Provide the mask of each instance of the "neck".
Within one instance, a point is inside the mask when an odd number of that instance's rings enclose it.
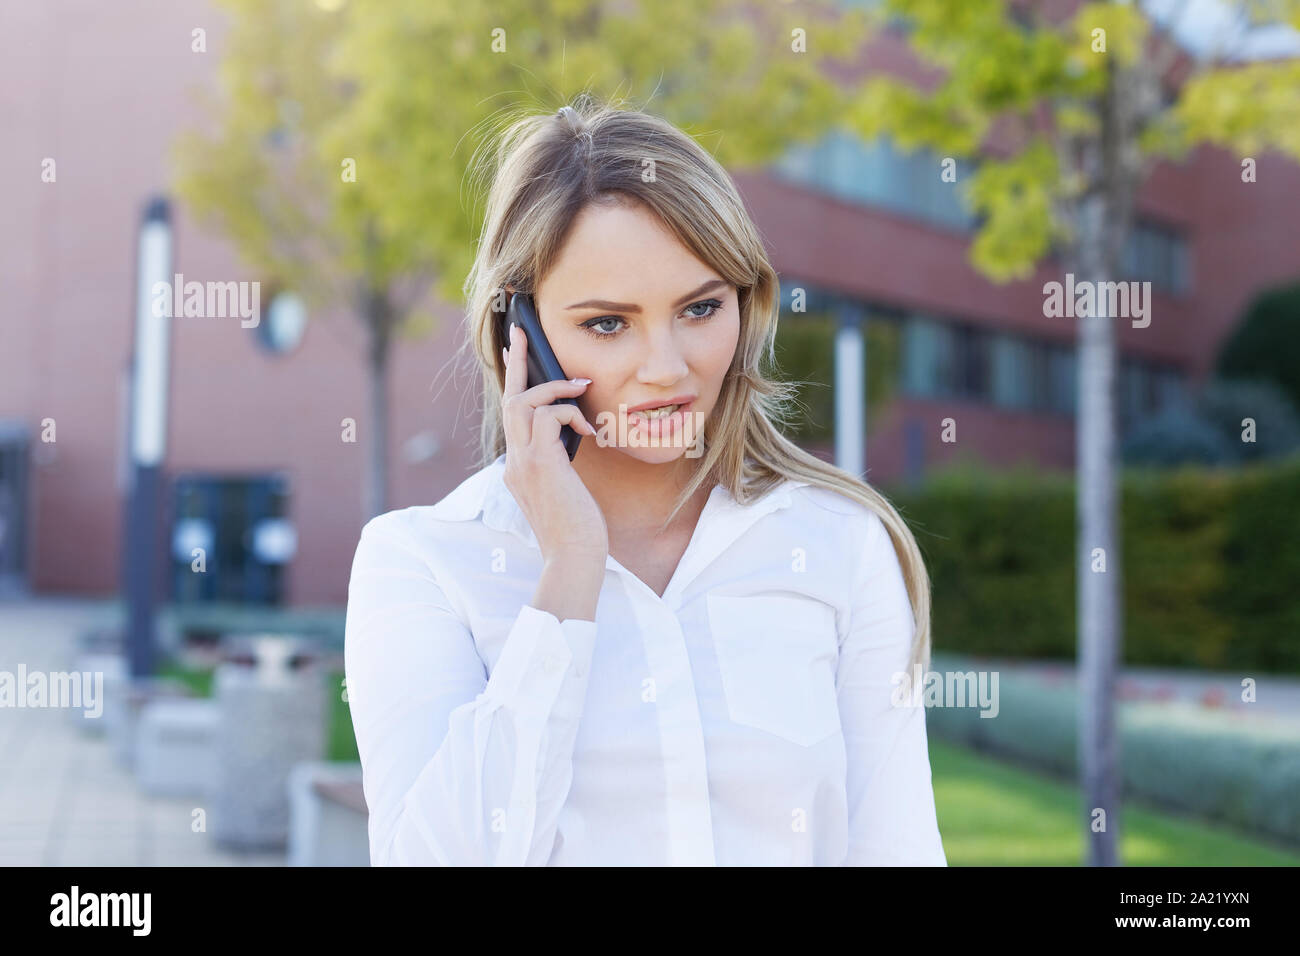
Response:
[[[584,440],[572,464],[601,509],[612,537],[627,533],[655,533],[668,515],[698,466],[699,459],[682,457],[666,464],[651,464],[640,461],[615,449],[604,449],[594,445],[589,438]],[[693,527],[713,488],[707,481],[680,512],[669,529],[685,524]]]

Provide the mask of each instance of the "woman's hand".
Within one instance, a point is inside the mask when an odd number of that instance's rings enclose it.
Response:
[[[512,323],[509,330],[510,344],[506,358],[502,413],[506,444],[505,483],[527,519],[537,539],[544,561],[550,565],[558,559],[589,558],[603,567],[609,548],[607,526],[600,508],[573,467],[559,434],[566,423],[582,434],[595,435],[595,431],[575,404],[550,404],[560,398],[580,395],[587,386],[569,381],[551,381],[527,389],[527,339],[522,329]]]

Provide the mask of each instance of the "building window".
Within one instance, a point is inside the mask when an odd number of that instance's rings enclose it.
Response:
[[[1072,347],[1055,345],[1048,348],[1049,358],[1049,409],[1057,413],[1072,416],[1077,413],[1077,356]]]
[[[1121,268],[1127,278],[1138,281],[1150,281],[1153,287],[1179,294],[1189,292],[1191,285],[1189,245],[1185,237],[1173,230],[1148,222],[1136,222],[1130,231],[1121,259]]]
[[[279,605],[284,599],[284,571],[296,551],[296,533],[288,518],[288,481],[281,475],[232,476],[187,473],[174,478],[173,491],[171,598],[178,602],[230,602]]]
[[[975,327],[962,325],[957,328],[957,351],[961,377],[959,394],[965,398],[981,401],[988,401],[991,393],[991,356],[990,339],[985,331]]]
[[[1027,409],[1032,406],[1032,392],[1030,363],[1028,343],[1019,337],[1004,333],[992,334],[993,398],[995,404],[1006,408]]]
[[[957,393],[956,337],[952,326],[923,316],[910,316],[905,322],[903,330],[903,387],[906,393],[918,397],[954,397]]]
[[[864,307],[872,316],[871,327],[898,329],[898,391],[910,398],[970,401],[1010,410],[1072,418],[1077,415],[1078,363],[1074,345],[942,319],[927,314],[898,312],[882,307]],[[1116,392],[1117,414],[1122,426],[1187,398],[1185,375],[1176,367],[1121,356],[1117,372]],[[811,313],[833,300],[809,286],[807,299]],[[831,321],[833,310],[824,320]]]
[[[887,209],[935,224],[968,232],[974,227],[975,219],[961,200],[973,166],[970,160],[958,160],[958,182],[944,182],[941,178],[941,157],[929,150],[920,149],[907,153],[896,147],[884,135],[867,144],[843,130],[832,130],[816,143],[795,145],[771,169],[779,176],[848,201]]]

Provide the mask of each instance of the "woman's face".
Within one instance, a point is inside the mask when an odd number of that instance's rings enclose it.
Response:
[[[581,411],[599,433],[582,444],[595,443],[602,453],[625,454],[647,463],[660,464],[702,453],[703,423],[714,408],[739,340],[738,292],[676,240],[644,206],[630,205],[589,205],[578,215],[558,261],[537,287],[535,302],[544,331],[566,375],[593,380],[578,400]],[[655,423],[634,411],[638,406],[661,405],[679,399],[687,404],[666,423]]]

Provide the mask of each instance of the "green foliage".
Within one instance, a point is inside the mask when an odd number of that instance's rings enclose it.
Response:
[[[1300,805],[1293,797],[1300,785],[1300,750],[1295,723],[1233,720],[1186,705],[1124,702],[1118,712],[1122,782],[1125,796],[1198,816],[1300,845]],[[928,707],[927,728],[935,738],[954,741],[1072,779],[1077,773],[1078,694],[1073,680],[1034,676],[1005,669],[998,671],[998,713],[994,719],[982,718],[974,707]],[[991,664],[959,655],[935,654],[930,669],[941,673],[987,670]],[[936,799],[940,793],[936,774]]]
[[[1212,603],[1216,616],[1233,623],[1232,644],[1222,655],[1236,664],[1239,660],[1269,671],[1295,671],[1300,653],[1300,605],[1295,584],[1300,581],[1300,549],[1295,546],[1300,518],[1300,467],[1293,458],[1289,466],[1274,469],[1261,467],[1244,473],[1237,479],[1226,518],[1221,555],[1226,568],[1225,585],[1214,592]]]
[[[1042,481],[1016,473],[976,476],[975,469],[967,467],[933,479],[923,492],[900,492],[892,499],[912,528],[933,581],[933,630],[935,648],[1021,657],[1072,657],[1074,593],[1073,562],[1074,502],[1067,482]]]
[[[1289,58],[1267,62],[1249,63],[1194,76],[1187,83],[1171,115],[1177,126],[1177,136],[1184,142],[1205,142],[1220,146],[1237,156],[1257,156],[1265,149],[1274,148],[1293,157],[1300,157],[1300,124],[1296,120],[1296,99],[1300,84],[1300,60]]]
[[[1188,666],[1300,673],[1300,591],[1300,551],[1292,544],[1300,535],[1300,456],[1280,462],[1229,471],[1194,469],[1128,472],[1122,480],[1121,561],[1108,556],[1107,573],[1121,574],[1124,612],[1124,661],[1133,665]],[[940,476],[914,489],[899,489],[891,496],[914,530],[933,580],[934,647],[943,651],[1047,659],[1072,659],[1076,656],[1075,505],[1073,482],[1063,476],[1039,478],[1026,473],[999,476],[967,471]]]
[[[997,281],[1025,276],[1056,240],[1073,233],[1061,206],[1085,188],[1076,169],[1060,168],[1058,142],[1030,119],[1048,114],[1069,137],[1098,137],[1097,105],[1114,69],[1142,65],[1149,27],[1133,3],[1085,2],[1059,23],[1001,0],[885,0],[878,9],[860,10],[827,0],[788,8],[719,0],[680,0],[612,7],[598,0],[511,0],[488,5],[412,0],[218,0],[229,17],[218,94],[203,102],[211,132],[188,134],[177,145],[177,189],[199,216],[231,238],[254,268],[299,290],[313,304],[355,303],[403,275],[436,276],[441,297],[458,302],[480,222],[483,183],[466,183],[476,146],[521,111],[551,111],[581,91],[655,110],[700,138],[730,168],[756,166],[775,158],[791,143],[811,141],[836,123],[869,139],[886,132],[905,150],[923,146],[965,160],[983,152],[994,123],[1008,119],[1023,132],[1006,151],[983,155],[970,192],[983,225],[971,249],[972,263]],[[1177,153],[1204,139],[1241,153],[1271,145],[1300,158],[1300,125],[1293,122],[1300,63],[1279,60],[1193,76],[1178,103],[1141,124],[1141,140],[1153,154]],[[890,22],[906,24],[912,52],[944,71],[943,79],[922,89],[875,72],[856,86],[840,84],[827,67],[851,58],[873,31]],[[1300,2],[1284,0],[1251,9],[1256,16],[1298,23]],[[343,181],[343,161],[355,161],[356,181]]]
[[[1193,74],[1172,105],[1133,92],[1157,85],[1152,29],[1137,3],[1085,1],[1063,14],[1005,0],[884,0],[872,21],[904,24],[910,51],[942,76],[921,86],[873,73],[854,91],[844,119],[849,131],[869,139],[885,133],[906,149],[925,147],[961,160],[981,156],[971,189],[972,206],[983,223],[969,251],[972,264],[993,281],[1024,279],[1057,242],[1064,252],[1084,239],[1074,217],[1077,200],[1087,191],[1114,188],[1115,169],[1088,171],[1077,158],[1083,144],[1099,145],[1104,94],[1113,85],[1128,102],[1124,113],[1130,120],[1116,149],[1141,159],[1138,182],[1158,159],[1182,157],[1199,142],[1217,143],[1236,155],[1253,155],[1270,146],[1300,160],[1300,124],[1296,123],[1295,103],[1300,84],[1300,64],[1295,59],[1212,67]],[[1298,0],[1248,0],[1259,22],[1300,23]],[[995,123],[1006,133],[992,144]]]
[[[1222,345],[1217,361],[1217,371],[1222,377],[1274,382],[1283,390],[1295,408],[1300,409],[1300,346],[1296,345],[1300,332],[1300,283],[1266,291],[1255,299],[1238,325]]]
[[[1279,386],[1269,382],[1228,380],[1211,382],[1200,397],[1199,408],[1206,420],[1239,446],[1241,459],[1251,461],[1285,457],[1300,449],[1300,414]],[[1248,418],[1255,421],[1255,442],[1242,441],[1243,421]]]
[[[1214,465],[1284,458],[1300,450],[1300,416],[1280,388],[1269,381],[1213,380],[1205,386],[1190,405],[1174,404],[1135,426],[1124,441],[1122,452],[1125,463],[1133,465],[1172,466],[1192,463]],[[1243,441],[1247,419],[1254,422],[1253,441]]]
[[[833,367],[835,320],[826,314],[783,317],[778,326],[775,343],[775,351],[778,364],[777,377],[800,384],[799,399],[802,415],[789,437],[810,441],[826,441],[833,436],[834,414]]]
[[[582,91],[656,111],[702,139],[720,161],[737,168],[773,159],[791,140],[814,138],[841,109],[843,94],[826,64],[849,56],[864,36],[866,16],[820,1],[793,10],[761,9],[732,0],[671,0],[616,9],[598,0],[507,0],[489,5],[427,0],[355,0],[327,5],[314,0],[217,0],[229,19],[218,92],[203,103],[208,131],[185,134],[176,145],[177,189],[203,222],[233,240],[254,269],[296,288],[314,305],[352,305],[409,277],[435,281],[443,299],[459,302],[481,223],[482,183],[466,182],[475,150],[492,130],[523,112],[551,112]],[[343,178],[343,162],[355,162],[355,181]],[[420,331],[431,321],[426,313],[413,313]],[[795,50],[796,30],[803,32],[806,51]],[[408,317],[398,302],[398,324]]]
[[[459,301],[481,221],[485,182],[468,181],[472,158],[491,133],[521,113],[550,113],[582,92],[658,113],[696,137],[723,163],[736,169],[774,159],[790,142],[815,138],[841,110],[843,95],[826,66],[829,61],[848,57],[864,34],[864,16],[820,2],[794,10],[722,0],[680,0],[613,7],[597,0],[507,0],[489,5],[409,0],[355,0],[350,5],[343,58],[357,79],[349,128],[377,190],[374,206],[385,232],[409,238],[441,271],[440,293],[450,301]],[[807,53],[794,51],[795,29],[806,33]]]
[[[1218,465],[1236,461],[1239,457],[1238,450],[1223,432],[1192,408],[1179,404],[1161,410],[1158,414],[1136,424],[1124,440],[1121,451],[1125,464],[1149,466],[1174,466],[1184,464]]]
[[[775,374],[782,379],[801,383],[798,400],[801,414],[796,428],[791,430],[791,437],[799,441],[818,442],[832,440],[834,435],[834,360],[836,321],[834,317],[823,313],[783,317],[778,326],[775,347],[778,366]],[[865,324],[864,339],[868,426],[897,393],[901,358],[901,344],[898,324],[890,320],[871,318]]]

